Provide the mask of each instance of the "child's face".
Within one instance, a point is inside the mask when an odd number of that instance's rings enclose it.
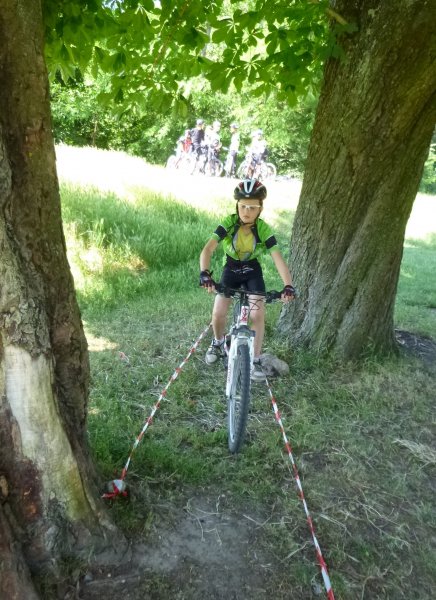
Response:
[[[262,207],[258,199],[248,199],[244,200],[238,200],[238,214],[241,221],[245,224],[249,224],[254,223],[259,216],[262,210]]]

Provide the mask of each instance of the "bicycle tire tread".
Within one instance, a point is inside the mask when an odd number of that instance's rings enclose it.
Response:
[[[243,344],[238,347],[238,351],[228,402],[228,446],[231,453],[237,453],[240,449],[245,436],[250,400],[250,358],[248,345]],[[236,396],[240,386],[240,406],[236,415]]]

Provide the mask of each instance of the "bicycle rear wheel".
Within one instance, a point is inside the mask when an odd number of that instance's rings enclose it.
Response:
[[[248,344],[241,344],[238,347],[233,370],[233,374],[228,401],[228,446],[231,453],[237,453],[240,449],[244,438],[248,414],[250,399],[250,358]]]
[[[275,165],[272,163],[266,163],[267,165],[267,177],[268,179],[272,179],[276,177],[277,173],[277,171]]]
[[[217,177],[221,177],[224,168],[221,160],[217,159],[215,166],[214,172],[214,176]]]

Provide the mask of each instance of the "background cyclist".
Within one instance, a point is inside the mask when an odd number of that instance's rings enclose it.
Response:
[[[222,145],[220,136],[221,122],[217,120],[215,120],[212,125],[206,129],[205,143],[208,149],[208,159],[211,163],[215,158],[218,159],[220,150]]]
[[[240,182],[234,190],[234,197],[237,201],[236,212],[224,218],[202,250],[200,257],[200,283],[209,293],[215,291],[210,270],[211,258],[220,243],[223,243],[224,257],[224,267],[220,282],[224,286],[237,288],[244,283],[250,292],[266,291],[261,265],[258,259],[264,254],[269,253],[283,282],[282,301],[287,302],[295,296],[295,291],[292,285],[292,279],[289,269],[280,252],[272,229],[260,217],[267,191],[262,182],[252,179]],[[214,337],[206,353],[206,364],[214,364],[219,357],[224,355],[224,340],[227,314],[231,299],[217,293],[215,300],[212,317],[212,322]],[[265,315],[264,302],[253,293],[250,314],[252,327],[255,332],[254,345],[254,363],[251,378],[255,381],[261,381],[265,379],[260,363],[260,357],[265,328]]]
[[[205,125],[203,119],[197,119],[196,123],[196,127],[191,130],[191,138],[192,142],[191,149],[195,154],[197,158],[200,156],[202,145],[203,147],[205,137],[205,133],[204,129]]]
[[[251,136],[252,140],[250,145],[248,149],[248,154],[251,162],[250,169],[251,174],[255,171],[256,166],[266,159],[268,153],[266,141],[263,136],[263,129],[257,129],[252,132]]]
[[[185,155],[190,151],[192,143],[191,130],[187,129],[181,137],[177,140],[176,155],[176,161],[175,166],[177,168],[183,157]]]
[[[227,177],[234,177],[236,170],[236,160],[239,149],[240,142],[239,131],[239,126],[235,123],[231,123],[230,128],[231,138],[227,156],[225,166],[225,172]]]

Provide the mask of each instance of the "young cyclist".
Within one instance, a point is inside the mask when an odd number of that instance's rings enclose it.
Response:
[[[231,138],[225,165],[225,172],[227,177],[234,177],[236,169],[236,160],[239,149],[240,142],[239,131],[238,133],[239,126],[235,123],[231,123],[230,128]]]
[[[184,135],[180,136],[177,141],[176,154],[176,159],[175,166],[177,169],[185,154],[189,153],[192,143],[191,134],[191,130],[187,129],[184,133]]]
[[[210,269],[211,257],[221,241],[225,254],[224,267],[220,282],[224,286],[236,288],[243,284],[252,292],[265,292],[265,285],[261,266],[258,259],[265,253],[269,253],[283,282],[282,301],[287,302],[295,297],[291,274],[278,248],[276,239],[270,227],[260,217],[267,191],[262,182],[253,179],[240,182],[233,192],[236,200],[236,213],[225,217],[203,249],[200,256],[200,285],[210,293],[215,291]],[[223,348],[227,314],[231,299],[217,293],[213,309],[212,322],[214,337],[206,355],[206,364],[214,364],[219,357],[224,355]],[[264,321],[265,315],[264,302],[260,301],[261,297],[253,293],[250,314],[252,327],[255,332],[254,345],[254,365],[251,377],[253,381],[261,381],[265,379],[260,363],[260,357],[265,327]]]
[[[252,140],[250,145],[248,149],[248,155],[250,162],[250,166],[248,172],[248,176],[252,177],[256,169],[256,166],[266,159],[268,152],[266,141],[263,137],[263,129],[258,129],[253,131],[251,135]]]
[[[205,134],[205,125],[203,119],[197,119],[196,123],[196,127],[191,130],[191,140],[192,142],[191,147],[191,151],[195,153],[199,157],[201,152],[201,148],[204,142]]]

